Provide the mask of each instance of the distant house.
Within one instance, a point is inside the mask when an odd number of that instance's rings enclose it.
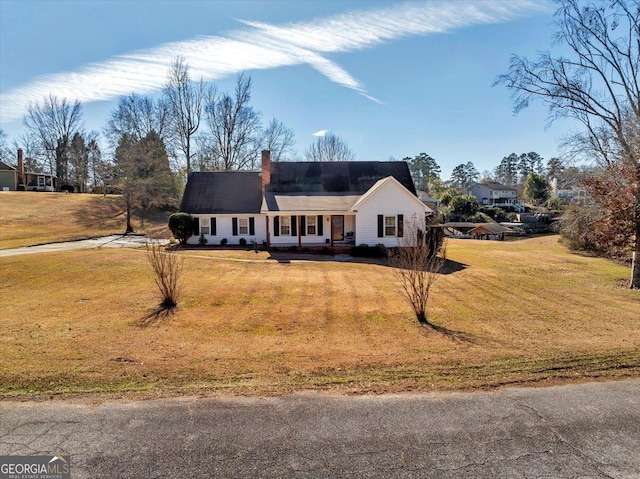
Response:
[[[17,167],[14,167],[4,162],[0,161],[0,191],[16,191],[20,190],[39,191],[55,191],[56,181],[56,176],[50,174],[29,172],[24,169],[23,150],[18,148]]]
[[[434,211],[434,212],[438,210],[439,206],[439,200],[436,198],[430,196],[428,192],[420,191],[417,192],[417,193],[420,200],[432,210]]]
[[[271,162],[269,151],[263,151],[261,171],[200,172],[190,173],[180,209],[195,218],[193,234],[188,243],[197,244],[200,234],[211,244],[219,244],[223,238],[230,244],[238,244],[242,238],[271,246],[302,246],[348,244],[359,244],[397,246],[399,236],[403,235],[404,223],[414,217],[424,223],[425,214],[432,211],[418,199],[406,162],[380,162],[362,161],[338,162]]]
[[[563,200],[567,203],[572,202],[583,203],[591,198],[585,188],[569,183],[560,183],[557,178],[553,177],[550,182],[551,190],[551,195]]]
[[[17,187],[18,182],[18,178],[17,169],[10,165],[4,162],[0,161],[0,191],[15,191]]]
[[[522,209],[522,205],[518,204],[517,191],[515,188],[494,182],[486,182],[484,183],[474,183],[469,189],[469,194],[475,197],[479,204],[487,206],[491,206],[505,208],[512,208],[518,210]]]

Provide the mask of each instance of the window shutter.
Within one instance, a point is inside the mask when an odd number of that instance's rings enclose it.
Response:
[[[217,233],[216,217],[212,217],[210,221],[211,221],[211,235],[215,236]]]
[[[323,236],[323,217],[322,215],[318,215],[317,218],[317,235],[319,236]]]
[[[305,236],[306,234],[306,216],[301,216],[300,219],[300,232],[301,236]]]
[[[397,216],[397,223],[398,221],[397,230],[397,236],[399,237],[403,237],[404,222],[402,213]]]
[[[193,236],[199,236],[200,234],[200,230],[199,217],[198,219],[197,217],[192,219],[192,232]]]
[[[274,216],[274,233],[273,231],[274,236],[279,236],[280,234],[279,220],[279,216]]]
[[[378,237],[380,238],[384,237],[384,216],[382,215],[378,215]]]
[[[254,217],[250,217],[249,220],[249,235],[255,235],[255,219]]]
[[[291,216],[291,236],[297,236],[297,217],[295,216]]]
[[[238,221],[237,217],[233,217],[232,220],[232,234],[233,236],[237,236],[238,234]]]

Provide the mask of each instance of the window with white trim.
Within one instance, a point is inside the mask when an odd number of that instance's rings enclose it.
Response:
[[[317,233],[317,229],[316,225],[317,217],[315,216],[306,216],[306,223],[307,235],[316,235]]]
[[[395,236],[396,234],[396,217],[394,216],[386,216],[384,217],[385,223],[385,236]]]
[[[290,235],[291,220],[290,216],[281,216],[280,219],[280,234],[283,235]]]
[[[248,218],[239,218],[238,221],[238,231],[240,235],[248,235],[249,233],[249,223]]]
[[[210,233],[210,218],[206,217],[201,217],[200,219],[199,217],[200,223],[200,233],[203,235],[209,235]]]

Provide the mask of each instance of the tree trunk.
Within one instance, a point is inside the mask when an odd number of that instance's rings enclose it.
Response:
[[[131,202],[128,200],[126,200],[126,229],[125,234],[131,233],[135,232],[131,224]]]
[[[630,289],[640,289],[640,165],[638,165],[636,178],[637,188],[638,188],[635,195],[635,207],[634,211],[635,235],[634,248],[631,271]]]

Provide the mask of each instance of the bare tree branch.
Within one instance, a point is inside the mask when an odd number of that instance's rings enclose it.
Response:
[[[169,72],[167,84],[164,90],[171,117],[171,125],[172,139],[177,143],[185,158],[187,174],[191,172],[191,161],[194,155],[192,151],[192,138],[200,126],[202,114],[204,94],[204,85],[202,79],[197,83],[192,82],[189,75],[189,68],[183,57],[177,57],[173,63]]]

